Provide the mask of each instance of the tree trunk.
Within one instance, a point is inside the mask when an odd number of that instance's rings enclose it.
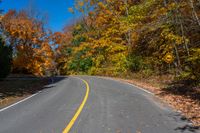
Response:
[[[192,12],[199,26],[200,26],[200,21],[198,17],[197,12],[195,10],[194,4],[193,0],[189,0],[191,8],[192,8]]]

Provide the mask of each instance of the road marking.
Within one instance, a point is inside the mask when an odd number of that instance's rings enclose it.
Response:
[[[71,120],[67,126],[64,130],[63,133],[68,133],[73,126],[75,122],[79,116],[82,111],[84,106],[87,101],[89,94],[90,89],[89,86],[88,82],[86,80],[76,77],[77,78],[81,80],[85,83],[86,87],[86,91],[85,96],[81,104],[76,112]]]
[[[25,101],[33,97],[39,93],[35,93],[37,94],[34,94],[20,101],[13,104],[2,109],[0,109],[0,113],[1,112],[16,105]]]
[[[97,78],[107,79],[121,83],[126,84],[139,89],[151,95],[154,95],[154,93],[153,93],[138,86],[127,82],[126,81],[122,81],[108,77],[105,77],[97,76]]]

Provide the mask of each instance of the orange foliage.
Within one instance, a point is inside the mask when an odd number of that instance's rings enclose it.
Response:
[[[50,45],[49,44],[49,38],[46,31],[44,30],[43,23],[40,21],[36,19],[31,17],[24,11],[17,12],[11,10],[3,17],[2,22],[3,27],[4,31],[7,36],[9,42],[13,47],[15,50],[15,55],[13,63],[14,67],[14,70],[25,71],[32,74],[36,75],[41,76],[45,73],[46,70],[52,67],[53,57],[53,52]]]

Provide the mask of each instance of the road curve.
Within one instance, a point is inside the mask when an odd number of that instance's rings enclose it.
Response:
[[[106,79],[98,77],[84,76],[79,76],[75,77],[56,77],[54,83],[47,86],[40,92],[32,97],[11,107],[4,110],[0,111],[0,133],[65,133],[66,128],[71,124],[69,131],[71,133],[195,133],[199,133],[199,131],[192,129],[187,121],[182,121],[179,113],[175,112],[168,107],[162,104],[152,95],[128,84],[118,82],[110,79]],[[88,89],[88,96],[86,97],[87,94],[86,83],[88,84],[90,91]],[[80,113],[77,114],[78,109]],[[75,119],[73,118],[77,115]]]

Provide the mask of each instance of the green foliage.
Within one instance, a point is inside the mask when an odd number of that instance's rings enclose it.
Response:
[[[66,52],[65,50],[66,54],[67,55],[71,55],[72,53],[72,48],[66,48]]]
[[[74,54],[74,58],[72,58],[71,62],[69,64],[69,70],[75,72],[85,72],[85,73],[91,68],[93,63],[92,58],[93,57],[85,57],[85,55],[89,50],[90,49],[86,48],[82,50],[77,52],[77,53]]]
[[[143,60],[142,56],[139,56],[132,54],[128,56],[129,66],[130,70],[133,72],[137,72],[141,70],[142,70],[143,66]]]
[[[86,41],[86,37],[82,36],[78,36],[77,34],[77,36],[73,38],[72,43],[74,46],[79,46],[81,43]]]
[[[88,57],[84,59],[76,59],[72,61],[69,65],[69,70],[76,72],[87,72],[92,66],[92,58],[90,57]]]
[[[77,24],[74,28],[72,34],[74,36],[79,35],[85,32],[85,29],[83,24]]]
[[[12,48],[8,46],[5,46],[5,42],[1,39],[3,38],[0,38],[0,79],[2,79],[6,77],[10,72],[11,71],[12,59]]]
[[[85,72],[87,72],[92,66],[92,58],[90,57],[88,57],[80,61],[80,71]]]

